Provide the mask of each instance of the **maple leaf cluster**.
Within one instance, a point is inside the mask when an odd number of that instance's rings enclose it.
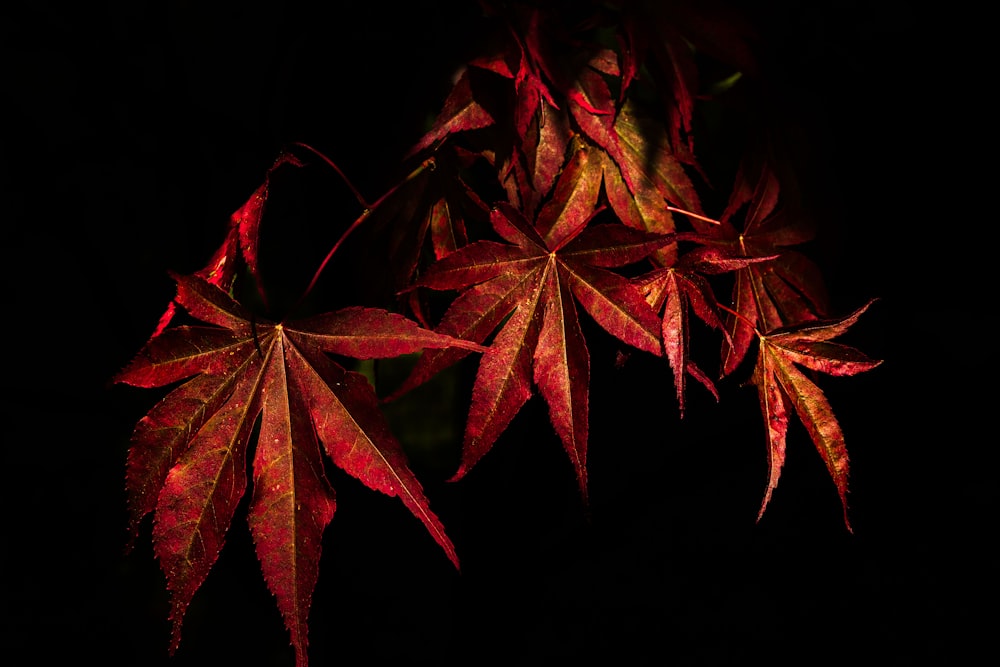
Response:
[[[409,176],[373,203],[357,195],[362,211],[328,254],[307,293],[348,234],[370,220],[390,232],[384,256],[399,298],[384,307],[354,306],[332,312],[271,321],[237,300],[237,282],[248,278],[267,302],[258,260],[260,232],[274,170],[308,167],[309,157],[330,161],[303,143],[283,151],[246,204],[232,214],[224,243],[201,271],[174,276],[178,289],[151,338],[115,381],[139,387],[174,387],[136,426],[128,455],[126,480],[133,540],[146,516],[153,514],[153,546],[170,591],[174,651],[186,609],[217,559],[240,501],[252,485],[248,520],[264,578],[277,601],[301,667],[307,664],[307,617],[318,574],[323,533],[335,514],[335,493],[324,471],[326,460],[372,489],[401,499],[458,568],[459,558],[381,411],[380,402],[397,400],[471,354],[479,355],[457,470],[450,480],[459,481],[490,451],[524,405],[538,393],[574,470],[582,501],[586,504],[591,359],[582,318],[588,318],[620,344],[622,360],[644,355],[662,365],[683,417],[689,378],[719,399],[716,384],[756,358],[750,378],[759,393],[770,469],[760,515],[779,480],[792,413],[803,423],[837,488],[847,524],[848,459],[844,438],[815,374],[854,375],[880,363],[834,340],[854,324],[870,303],[841,319],[831,315],[820,270],[801,250],[812,228],[782,212],[779,179],[767,160],[750,155],[739,166],[726,207],[714,217],[702,207],[708,179],[697,158],[694,113],[708,86],[699,79],[699,59],[711,55],[735,75],[755,72],[748,32],[730,17],[701,13],[686,3],[482,3],[484,18],[497,28],[494,40],[462,69],[436,118],[401,161],[413,163]],[[419,354],[409,376],[390,396],[379,398],[366,377],[342,365],[343,359],[389,358]],[[690,353],[694,319],[720,334],[717,371]],[[182,310],[193,321],[176,324]]]

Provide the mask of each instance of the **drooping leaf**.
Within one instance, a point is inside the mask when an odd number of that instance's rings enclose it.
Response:
[[[738,344],[743,348],[749,347],[750,340],[733,341],[727,328],[713,288],[707,277],[746,269],[753,264],[774,260],[778,256],[752,257],[735,256],[710,244],[711,238],[697,232],[676,234],[678,240],[710,243],[687,250],[668,266],[662,266],[634,279],[635,284],[655,311],[662,314],[662,334],[665,354],[672,369],[680,417],[684,416],[687,375],[695,378],[718,400],[719,396],[714,383],[706,372],[690,358],[690,313],[694,313],[701,322],[722,333],[725,345],[732,349]],[[749,337],[753,328],[739,330]],[[662,260],[663,254],[653,255],[653,260]]]
[[[796,366],[802,366],[810,370],[837,376],[853,375],[876,368],[882,361],[871,359],[855,348],[829,341],[845,332],[872,305],[871,301],[846,317],[835,320],[815,321],[761,335],[757,362],[752,380],[757,387],[761,408],[767,429],[769,477],[758,519],[762,516],[777,485],[785,458],[787,433],[791,412],[797,414],[817,449],[837,489],[843,508],[845,525],[851,530],[847,509],[849,461],[843,432],[825,395],[815,382]]]
[[[689,312],[693,311],[704,323],[726,333],[716,306],[714,293],[704,277],[696,273],[662,267],[636,280],[636,285],[656,312],[662,312],[662,336],[664,351],[673,372],[675,390],[679,408],[679,415],[683,418],[685,410],[686,380],[688,375],[700,381],[718,401],[718,392],[710,377],[690,358],[690,339]]]
[[[281,324],[255,319],[219,287],[197,275],[175,276],[178,287],[176,302],[192,316],[214,326],[181,326],[165,330],[151,339],[114,381],[141,387],[158,387],[185,380],[145,416],[135,428],[128,459],[126,487],[129,494],[132,533],[146,514],[154,513],[153,548],[168,581],[173,629],[171,652],[178,647],[184,613],[217,559],[247,483],[246,458],[250,436],[259,418],[260,427],[253,467],[253,492],[249,521],[265,581],[276,598],[301,666],[307,665],[307,617],[318,572],[322,534],[335,512],[334,492],[323,472],[323,451],[336,465],[372,489],[397,497],[420,520],[457,568],[458,556],[378,408],[374,390],[364,377],[341,368],[328,354],[364,359],[393,357],[435,347],[482,351],[482,346],[425,329],[405,317],[379,309],[351,308]]]

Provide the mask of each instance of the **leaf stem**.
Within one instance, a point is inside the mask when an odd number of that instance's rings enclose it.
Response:
[[[302,142],[292,142],[296,145],[309,150],[321,159],[337,172],[337,173],[353,193],[355,197],[365,209],[371,208],[361,193],[356,188],[343,172],[332,160],[316,149]]]
[[[720,221],[704,216],[683,209],[668,205],[666,210],[678,213],[704,221],[711,224],[720,225]]]
[[[344,232],[327,254],[299,299],[298,303],[302,302],[311,292],[323,272],[335,253],[353,231],[359,227],[365,220],[369,218],[374,210],[403,185],[410,181],[429,168],[433,170],[435,166],[435,161],[432,156],[421,163],[403,179],[378,198],[375,202],[369,205],[364,202],[363,198],[355,191],[356,196],[365,207],[361,214]],[[340,173],[339,169],[331,162],[329,163]]]
[[[758,337],[764,337],[756,326],[756,323],[750,320],[745,316],[738,312],[720,303],[715,303],[719,308],[733,315],[747,324],[754,330]]]

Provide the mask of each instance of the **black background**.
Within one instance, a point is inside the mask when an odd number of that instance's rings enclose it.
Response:
[[[855,534],[845,532],[835,491],[803,431],[794,434],[781,483],[762,522],[754,521],[767,470],[754,390],[727,385],[719,406],[694,387],[687,417],[679,423],[671,392],[651,387],[639,396],[629,390],[649,369],[613,369],[610,348],[592,349],[591,515],[585,521],[569,466],[536,398],[464,481],[447,485],[438,470],[424,476],[425,488],[460,552],[460,575],[402,505],[337,476],[338,511],[328,533],[310,620],[311,665],[352,665],[392,658],[423,664],[477,664],[502,659],[617,659],[626,664],[827,664],[864,658],[884,664],[926,664],[978,655],[995,625],[995,434],[992,415],[994,330],[986,273],[994,206],[985,204],[996,150],[986,118],[988,48],[977,17],[956,4],[932,13],[907,2],[771,2],[753,9],[766,34],[775,86],[761,113],[786,137],[812,207],[829,225],[820,250],[837,308],[846,313],[875,296],[880,299],[851,332],[850,341],[885,364],[866,375],[824,383],[846,435],[852,462],[850,505]],[[188,612],[180,651],[168,659],[168,598],[145,531],[133,553],[125,556],[124,460],[131,429],[160,394],[107,384],[144,343],[174,291],[166,271],[199,269],[220,241],[226,219],[259,183],[284,141],[305,141],[333,157],[364,193],[372,197],[448,91],[453,70],[475,46],[473,3],[363,3],[343,8],[170,2],[4,8],[0,20],[4,130],[0,135],[6,348],[1,644],[8,664],[56,664],[85,657],[107,665],[294,664],[283,623],[261,578],[244,519],[238,516],[219,560]],[[321,254],[354,215],[311,227]]]

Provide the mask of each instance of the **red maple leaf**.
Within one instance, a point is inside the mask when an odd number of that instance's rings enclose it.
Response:
[[[757,386],[761,408],[767,428],[769,479],[758,517],[762,517],[778,481],[785,458],[787,433],[791,411],[795,412],[805,427],[837,488],[843,506],[845,526],[851,530],[847,512],[848,457],[843,433],[831,407],[823,392],[798,366],[817,372],[838,376],[855,375],[879,366],[882,361],[871,359],[855,348],[830,341],[851,327],[874,301],[870,302],[842,319],[814,321],[761,335],[757,361],[753,375],[753,383]]]
[[[195,318],[214,326],[188,325],[170,328],[153,337],[114,381],[140,387],[160,387],[188,379],[173,390],[136,425],[129,451],[126,476],[133,538],[143,517],[152,512],[154,550],[171,590],[172,652],[178,646],[184,612],[218,557],[230,524],[247,486],[246,459],[251,432],[259,418],[260,428],[253,464],[253,495],[248,518],[264,577],[276,600],[294,645],[299,667],[307,665],[307,617],[318,572],[322,533],[334,517],[335,494],[323,471],[322,450],[334,464],[372,489],[397,497],[424,525],[457,568],[458,556],[380,411],[374,389],[362,375],[343,369],[327,353],[363,359],[393,357],[430,348],[458,347],[467,350],[483,350],[481,346],[424,329],[400,315],[373,308],[353,308],[281,324],[255,319],[223,290],[200,276],[175,276],[178,287],[176,302]]]
[[[819,267],[808,257],[794,247],[811,239],[813,230],[804,220],[791,218],[779,206],[779,180],[767,164],[759,168],[755,178],[745,162],[737,173],[736,185],[718,226],[705,235],[712,236],[716,254],[713,260],[721,266],[732,266],[732,261],[746,261],[744,265],[735,270],[732,297],[733,307],[737,313],[728,315],[726,326],[730,335],[722,350],[722,375],[731,374],[745,358],[756,335],[754,327],[766,331],[828,317],[828,297]],[[732,217],[743,208],[748,209],[741,231],[731,224]]]
[[[726,345],[731,348],[733,344],[714,292],[707,276],[748,269],[754,263],[771,261],[777,256],[751,257],[735,257],[711,245],[710,239],[699,233],[681,233],[674,238],[699,242],[708,240],[709,244],[692,249],[679,256],[669,267],[660,267],[634,279],[635,284],[656,312],[662,312],[662,336],[665,354],[673,371],[675,388],[681,418],[684,414],[687,375],[693,377],[706,387],[718,401],[718,393],[712,380],[690,357],[690,312],[709,327],[719,330],[725,338]],[[663,254],[653,254],[653,260],[661,259]]]
[[[680,416],[684,415],[687,375],[693,377],[705,386],[718,401],[719,396],[714,384],[707,374],[690,358],[690,338],[689,311],[693,311],[706,324],[726,333],[716,305],[714,293],[705,277],[697,273],[663,267],[655,270],[636,280],[636,284],[656,312],[663,312],[662,325],[662,337],[665,355],[673,371],[674,381]]]
[[[452,479],[460,479],[491,447],[537,388],[549,406],[550,419],[575,469],[582,497],[587,499],[586,464],[588,426],[589,355],[577,313],[577,302],[604,329],[632,347],[661,356],[660,320],[628,279],[608,269],[642,261],[671,238],[616,224],[588,225],[596,210],[602,175],[601,158],[579,141],[549,199],[532,225],[517,208],[503,201],[492,210],[491,223],[503,241],[479,240],[455,251],[430,266],[414,285],[440,290],[461,290],[435,330],[459,338],[482,343],[496,330],[491,346],[481,359],[465,431],[461,465]],[[428,351],[394,397],[416,386],[465,355],[465,350]]]

